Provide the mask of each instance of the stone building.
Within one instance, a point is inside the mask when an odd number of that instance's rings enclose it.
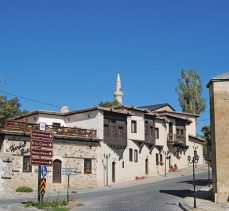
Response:
[[[0,131],[0,190],[14,190],[19,186],[24,185],[28,185],[36,189],[37,185],[37,166],[30,166],[30,138],[31,130],[39,129],[39,123],[43,121],[46,125],[46,130],[54,134],[53,153],[53,167],[48,167],[47,182],[47,190],[66,188],[67,182],[67,178],[62,171],[63,168],[77,168],[77,174],[71,177],[71,188],[78,188],[108,185],[113,183],[117,183],[164,174],[169,171],[169,167],[183,168],[189,166],[188,157],[196,153],[200,156],[199,164],[204,164],[202,140],[196,136],[196,123],[198,116],[191,114],[178,112],[167,103],[140,107],[126,106],[122,105],[108,108],[104,107],[95,107],[69,112],[65,106],[60,112],[42,111],[37,111],[31,112],[23,116],[14,118],[7,122],[4,127]],[[122,92],[120,78],[118,74],[116,92],[119,102],[122,102]]]
[[[229,72],[227,72],[211,79],[207,86],[209,88],[210,102],[211,129],[212,145],[212,168],[213,174],[212,172],[213,184],[213,190],[215,201],[221,203],[228,203],[229,201],[229,140]]]

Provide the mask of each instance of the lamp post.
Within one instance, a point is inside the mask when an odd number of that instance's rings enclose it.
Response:
[[[167,176],[166,173],[166,160],[170,158],[172,156],[168,156],[169,152],[170,151],[163,151],[163,153],[165,156],[165,169],[164,176],[166,177]]]
[[[106,159],[106,164],[105,168],[106,172],[106,186],[108,186],[108,160],[110,157],[110,153],[108,154],[104,154],[104,158]]]
[[[196,148],[197,149],[195,146],[194,151],[194,155],[191,159],[191,156],[188,156],[188,160],[190,164],[191,162],[193,166],[193,184],[194,192],[193,190],[194,204],[194,208],[198,207],[196,205],[196,192],[195,187],[196,189],[195,184],[195,164],[197,164],[199,159],[199,156],[197,154]]]

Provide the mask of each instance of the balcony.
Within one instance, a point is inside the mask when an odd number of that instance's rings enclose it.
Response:
[[[52,132],[53,134],[69,136],[73,136],[87,138],[96,138],[96,130],[90,129],[83,129],[76,127],[54,127],[51,125],[46,125],[46,131],[48,132]],[[15,131],[26,132],[30,132],[33,130],[39,130],[39,124],[28,123],[26,122],[25,122],[10,121],[6,122],[3,128],[4,130]]]
[[[186,137],[185,135],[175,134],[169,133],[167,139],[167,144],[170,145],[176,146],[177,144],[177,146],[181,145],[185,145]]]

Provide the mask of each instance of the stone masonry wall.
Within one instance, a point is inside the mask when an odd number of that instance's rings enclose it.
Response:
[[[78,168],[78,174],[70,176],[70,188],[74,189],[88,187],[92,187],[97,186],[97,147],[98,143],[87,142],[76,140],[66,140],[54,139],[53,157],[53,161],[57,159],[61,161],[61,168]],[[6,136],[3,144],[2,151],[3,153],[12,159],[12,164],[11,177],[7,181],[7,188],[14,190],[18,187],[24,185],[32,187],[35,190],[37,190],[38,166],[32,166],[32,172],[23,172],[23,155],[29,155],[30,146],[30,142],[29,137],[21,137],[11,135],[13,136]],[[62,174],[61,179],[61,183],[53,183],[53,167],[48,167],[48,173],[46,177],[47,189],[46,191],[59,190],[67,187],[67,176]],[[84,158],[92,159],[92,174],[84,174]],[[6,187],[0,184],[0,188],[6,190]],[[4,183],[0,179],[0,183]],[[2,162],[0,158],[0,165]]]
[[[213,155],[213,179],[215,198],[216,202],[223,203],[227,203],[229,199],[229,140],[229,81],[223,81],[221,82],[213,82],[210,88],[211,112],[211,125],[213,141],[212,147]]]

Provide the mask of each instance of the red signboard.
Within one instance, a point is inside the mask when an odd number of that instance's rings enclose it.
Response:
[[[47,159],[50,158],[53,156],[53,151],[52,153],[53,147],[53,134],[49,132],[37,131],[31,131],[30,150],[30,164],[32,165],[39,166],[44,165],[48,166],[52,166],[52,159]]]
[[[49,132],[37,131],[31,131],[31,137],[33,138],[40,139],[53,140],[53,134]]]
[[[30,159],[30,163],[31,165],[42,166],[40,165],[52,166],[52,160],[51,159],[37,158],[31,157]]]
[[[45,150],[41,149],[38,149],[32,148],[31,152],[31,156],[34,157],[50,157],[50,159],[53,155],[52,151]]]
[[[39,140],[33,139],[31,141],[31,147],[34,148],[34,147],[39,148],[53,149],[53,142],[51,141],[40,140],[38,139]]]

